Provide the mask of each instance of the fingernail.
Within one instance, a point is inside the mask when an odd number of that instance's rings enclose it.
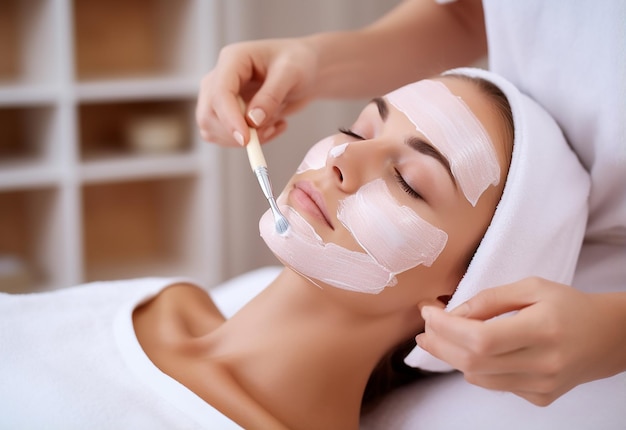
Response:
[[[250,110],[248,114],[249,119],[258,127],[260,126],[266,117],[266,115],[264,111],[260,108],[255,108],[251,110]]]
[[[241,133],[237,131],[234,131],[233,134],[234,139],[236,140],[239,145],[244,146],[244,141],[243,137]]]

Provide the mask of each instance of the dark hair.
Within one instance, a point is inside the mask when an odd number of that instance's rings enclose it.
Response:
[[[425,371],[421,369],[410,367],[404,363],[404,359],[416,345],[414,336],[391,349],[378,363],[372,372],[368,380],[363,396],[361,406],[361,413],[369,411],[379,404],[385,395],[398,388],[404,386],[417,380],[432,374],[432,372]]]
[[[511,142],[511,145],[505,145],[506,162],[510,164],[512,153],[512,149],[514,138],[515,129],[512,111],[510,104],[506,96],[501,89],[491,82],[484,79],[471,77],[464,75],[450,74],[451,77],[462,79],[475,84],[490,98],[497,113],[501,118],[504,125],[504,134],[503,138],[507,142]]]
[[[411,367],[404,363],[404,359],[416,345],[413,335],[412,337],[392,348],[377,364],[369,378],[362,398],[361,411],[366,412],[372,409],[381,401],[384,396],[393,390],[435,373]],[[512,154],[512,144],[514,138],[514,125],[511,107],[505,94],[495,85],[487,80],[460,75],[452,74],[447,76],[462,79],[474,83],[490,98],[497,113],[501,116],[504,127],[504,139],[511,144],[505,146],[506,162],[510,163]],[[471,255],[475,254],[476,248]],[[470,258],[467,263],[469,266]]]

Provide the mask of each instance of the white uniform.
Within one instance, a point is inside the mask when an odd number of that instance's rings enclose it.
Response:
[[[159,370],[144,353],[136,338],[132,322],[132,312],[140,303],[157,294],[164,288],[180,280],[147,278],[128,281],[99,282],[48,293],[21,295],[0,294],[0,429],[28,430],[33,429],[165,429],[237,429],[241,428],[184,386]]]
[[[526,0],[522,1],[484,0],[490,69],[504,76],[544,106],[555,118],[592,178],[589,225],[574,281],[574,287],[591,292],[626,291],[626,2],[619,0]],[[364,419],[362,429],[405,429],[422,428],[432,430],[460,428],[469,429],[596,429],[609,430],[626,428],[626,373],[578,386],[545,408],[537,407],[512,394],[489,391],[466,383],[460,374],[454,373],[423,381],[392,394],[375,412]]]
[[[484,5],[489,48],[490,69],[506,77],[545,107],[557,121],[591,177],[590,214],[585,243],[574,282],[575,287],[589,292],[626,291],[626,175],[626,3],[620,0],[610,0],[595,2],[591,0],[506,2],[495,0],[484,0]]]

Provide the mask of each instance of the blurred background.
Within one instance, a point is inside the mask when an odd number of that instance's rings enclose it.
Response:
[[[371,0],[87,0],[0,0],[0,291],[23,292],[55,289],[90,281],[145,276],[190,276],[210,286],[252,269],[277,262],[259,237],[258,218],[268,208],[242,149],[224,149],[200,140],[195,124],[194,112],[200,78],[212,68],[222,45],[242,40],[303,35],[325,30],[357,28],[374,20],[401,1]],[[276,195],[280,192],[310,145],[342,126],[349,126],[364,102],[319,101],[292,117],[287,133],[264,147]]]

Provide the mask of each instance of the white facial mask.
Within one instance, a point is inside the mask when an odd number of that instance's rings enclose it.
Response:
[[[317,285],[316,280],[344,290],[376,294],[383,290],[385,286],[395,285],[396,281],[394,276],[391,272],[375,262],[368,254],[352,251],[332,243],[324,243],[312,226],[291,207],[280,205],[280,209],[287,218],[290,224],[290,229],[287,235],[282,235],[276,232],[271,211],[267,211],[262,217],[259,224],[262,237],[272,252],[286,265],[308,278]]]
[[[448,160],[453,174],[468,201],[475,206],[479,198],[489,185],[498,185],[500,178],[500,166],[492,143],[485,129],[466,104],[442,83],[437,81],[423,80],[406,86],[389,93],[385,98],[406,116],[415,126]]]
[[[430,266],[442,251],[447,241],[446,233],[432,225],[417,215],[413,210],[406,206],[401,206],[391,194],[383,179],[377,179],[360,188],[357,193],[341,201],[338,213],[338,218],[350,232],[364,250],[374,258],[378,263],[387,268],[393,273],[401,273],[420,264]]]
[[[292,226],[285,237],[275,231],[273,219],[270,210],[264,214],[260,222],[261,235],[273,253],[287,265],[313,281],[318,280],[328,285],[347,290],[375,294],[397,283],[395,275],[421,264],[430,266],[445,247],[448,235],[421,218],[411,209],[398,203],[381,178],[363,186],[353,195],[340,202],[338,217],[359,244],[367,253],[351,251],[333,243],[325,243],[309,223],[292,208],[282,204],[287,197],[282,193],[277,202]],[[326,158],[339,156],[348,148],[348,144],[328,148],[328,141],[324,140],[313,147],[303,162],[306,166],[318,165],[322,148],[327,154]]]

